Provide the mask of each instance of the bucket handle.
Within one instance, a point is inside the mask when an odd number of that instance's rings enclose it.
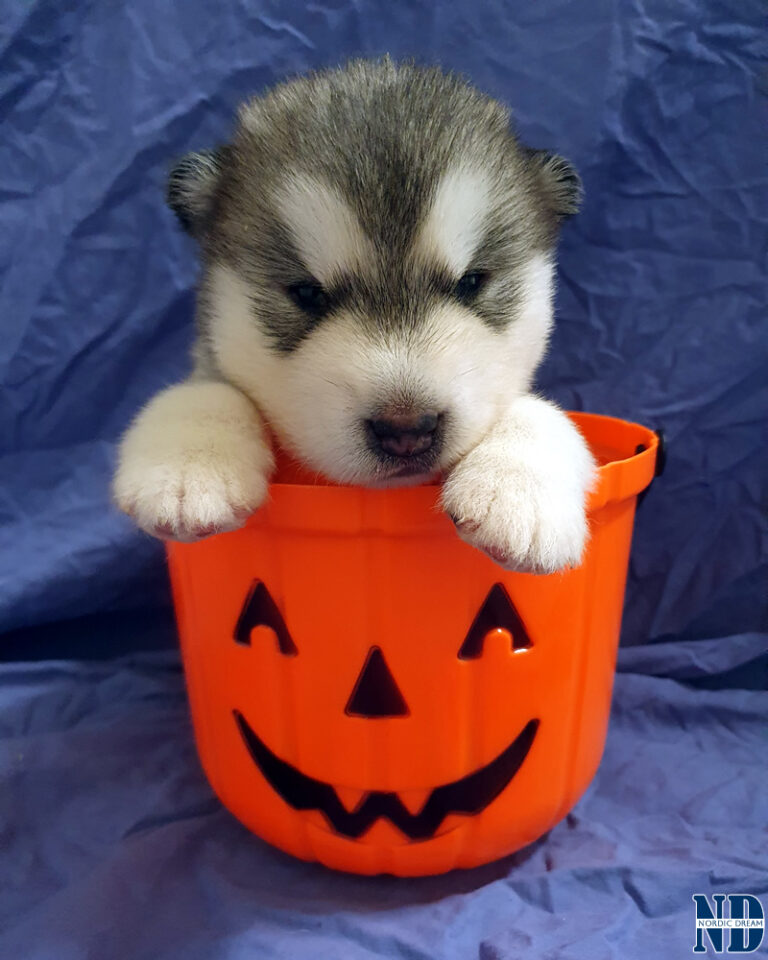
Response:
[[[656,456],[654,474],[654,479],[661,476],[665,471],[667,460],[667,446],[665,433],[661,428],[653,430],[659,442],[656,451]],[[641,504],[650,489],[650,485],[637,496],[637,506]],[[647,449],[645,445],[639,444],[635,451],[635,456]]]

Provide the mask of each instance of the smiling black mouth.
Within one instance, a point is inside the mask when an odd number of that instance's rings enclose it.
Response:
[[[411,814],[395,792],[369,791],[354,812],[346,811],[332,785],[310,777],[276,756],[255,733],[240,712],[235,710],[233,714],[248,751],[268,783],[287,804],[297,810],[318,810],[325,816],[338,834],[354,839],[359,838],[380,818],[387,819],[412,841],[432,838],[443,821],[451,813],[478,815],[505,789],[524,761],[534,740],[539,724],[539,719],[532,719],[510,745],[490,763],[459,780],[434,788],[420,813]]]

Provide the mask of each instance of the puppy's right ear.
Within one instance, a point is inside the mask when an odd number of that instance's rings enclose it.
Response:
[[[169,206],[175,213],[184,229],[195,237],[200,236],[212,209],[215,194],[219,181],[225,156],[226,146],[214,151],[203,151],[189,154],[182,158],[173,168],[169,176],[166,199]]]
[[[547,151],[526,148],[527,155],[541,186],[544,197],[550,210],[560,221],[578,212],[583,196],[582,182],[574,166],[562,156]]]

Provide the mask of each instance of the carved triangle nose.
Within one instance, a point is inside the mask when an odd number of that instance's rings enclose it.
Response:
[[[405,701],[379,647],[374,646],[370,649],[345,709],[346,715],[370,718],[379,718],[407,716],[409,711]]]

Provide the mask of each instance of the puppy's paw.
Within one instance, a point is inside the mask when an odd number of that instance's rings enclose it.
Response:
[[[263,437],[262,426],[255,408],[245,397],[229,385],[217,383],[189,383],[168,390],[156,397],[138,417],[123,439],[113,489],[115,501],[144,531],[160,538],[188,542],[240,527],[266,498],[272,455]]]
[[[505,569],[545,574],[580,564],[588,533],[584,485],[566,479],[549,463],[516,462],[501,446],[488,441],[468,454],[452,471],[443,487],[443,507],[453,520],[462,539],[481,550]]]

